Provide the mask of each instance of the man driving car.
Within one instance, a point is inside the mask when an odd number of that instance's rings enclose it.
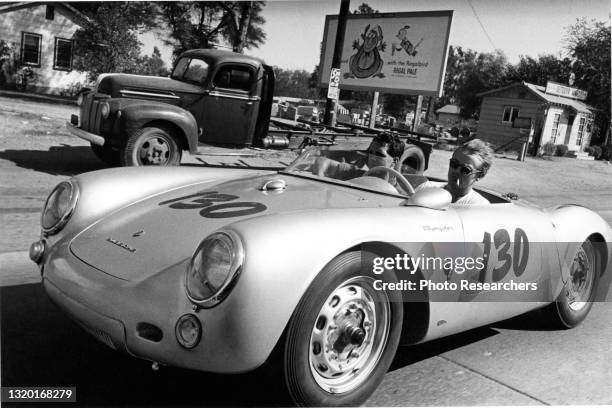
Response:
[[[340,180],[347,180],[363,176],[369,169],[382,166],[388,168],[392,168],[404,152],[405,144],[396,136],[389,133],[382,133],[375,136],[367,150],[362,164],[360,163],[353,164],[342,161],[338,161],[324,157],[320,157],[316,159],[313,167],[313,174]]]

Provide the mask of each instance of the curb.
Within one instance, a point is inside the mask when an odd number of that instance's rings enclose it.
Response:
[[[0,96],[9,98],[24,99],[38,102],[59,103],[72,106],[77,106],[76,100],[64,98],[56,96],[22,92],[14,91],[0,90]]]

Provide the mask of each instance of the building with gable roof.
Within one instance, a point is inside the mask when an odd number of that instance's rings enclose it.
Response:
[[[478,130],[479,137],[488,141],[499,148],[511,149],[520,151],[524,141],[528,141],[530,154],[537,154],[543,145],[549,142],[566,145],[571,152],[581,152],[589,146],[595,109],[585,103],[586,91],[551,82],[545,87],[524,82],[520,82],[478,94],[482,99]]]
[[[27,89],[38,92],[53,94],[69,94],[86,81],[86,74],[75,71],[72,66],[73,60],[74,44],[72,38],[74,33],[87,18],[68,3],[52,2],[11,2],[9,3],[0,3],[0,38],[13,49],[12,56],[2,64],[0,71],[0,88],[8,88],[15,87],[18,81],[18,66],[27,67],[35,74],[35,81],[29,81]]]

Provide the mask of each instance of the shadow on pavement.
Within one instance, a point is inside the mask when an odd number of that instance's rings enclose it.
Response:
[[[78,146],[62,145],[50,147],[48,151],[36,150],[8,150],[0,151],[0,159],[11,161],[19,167],[30,169],[54,175],[61,175],[70,176],[81,173],[91,171],[107,168],[108,166],[96,157],[88,146]]]
[[[101,344],[66,317],[49,300],[40,284],[0,287],[0,298],[2,329],[1,336],[1,380],[3,386],[75,386],[77,390],[77,403],[69,406],[139,406],[162,405],[170,406],[251,405],[271,405],[275,401],[269,401],[277,392],[264,384],[270,382],[259,373],[236,375],[218,375],[162,366],[157,372],[152,371],[150,363],[112,350]],[[22,402],[13,406],[24,407]]]

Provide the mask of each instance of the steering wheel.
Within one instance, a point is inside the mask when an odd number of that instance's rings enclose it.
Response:
[[[371,176],[376,174],[383,173],[387,176],[391,176],[395,177],[398,185],[405,191],[410,194],[414,194],[415,190],[408,180],[400,173],[397,170],[383,166],[379,166],[369,169],[363,176]],[[386,179],[388,182],[388,177]]]

